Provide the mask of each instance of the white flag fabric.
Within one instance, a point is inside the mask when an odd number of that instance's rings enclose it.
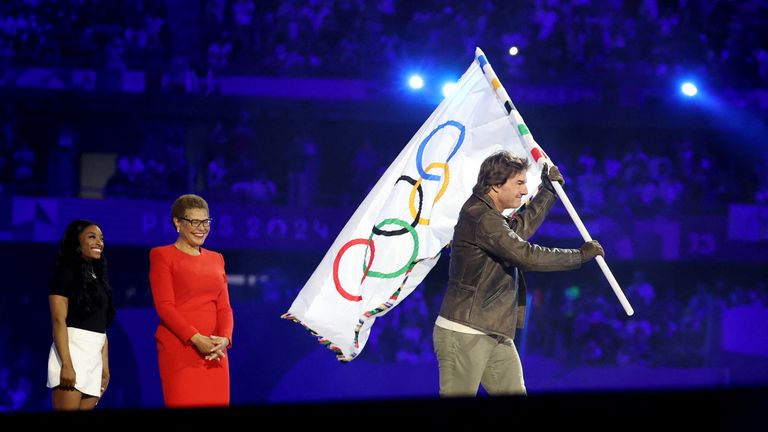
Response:
[[[462,77],[453,93],[441,103],[388,168],[342,230],[283,318],[289,319],[301,324],[336,354],[339,360],[350,361],[359,354],[367,342],[373,323],[410,294],[434,266],[443,248],[451,241],[461,206],[471,194],[482,160],[497,151],[507,150],[530,159],[518,133],[475,60]],[[532,163],[528,173],[528,189],[535,192],[540,182],[540,168]]]

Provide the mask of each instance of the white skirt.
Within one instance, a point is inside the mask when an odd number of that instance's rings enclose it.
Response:
[[[76,328],[68,327],[69,350],[76,375],[75,388],[83,394],[99,397],[101,396],[102,363],[102,351],[106,338],[106,334]],[[49,352],[47,388],[59,387],[62,362],[54,342]]]

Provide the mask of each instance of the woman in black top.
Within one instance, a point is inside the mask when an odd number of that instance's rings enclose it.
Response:
[[[108,349],[106,329],[114,317],[115,312],[106,269],[106,262],[103,256],[104,238],[100,227],[93,222],[85,220],[74,220],[67,228],[60,244],[54,270],[51,277],[49,297],[54,341],[50,351],[48,369],[48,387],[52,389],[53,410],[92,410],[108,386],[109,379]]]

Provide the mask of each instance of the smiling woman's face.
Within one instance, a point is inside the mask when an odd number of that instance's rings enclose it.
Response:
[[[83,231],[79,236],[79,240],[82,257],[88,261],[101,259],[104,248],[104,237],[100,228],[96,225],[90,225],[83,230]]]
[[[200,208],[193,208],[186,210],[184,219],[173,218],[179,232],[179,238],[191,247],[196,249],[201,247],[205,241],[210,231],[210,225],[206,226],[205,222],[209,216],[207,210]]]

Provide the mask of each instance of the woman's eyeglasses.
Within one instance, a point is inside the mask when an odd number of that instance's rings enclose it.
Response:
[[[211,225],[212,219],[210,218],[201,220],[197,219],[193,219],[181,218],[183,220],[188,222],[192,227],[197,228],[201,226],[208,227]]]

